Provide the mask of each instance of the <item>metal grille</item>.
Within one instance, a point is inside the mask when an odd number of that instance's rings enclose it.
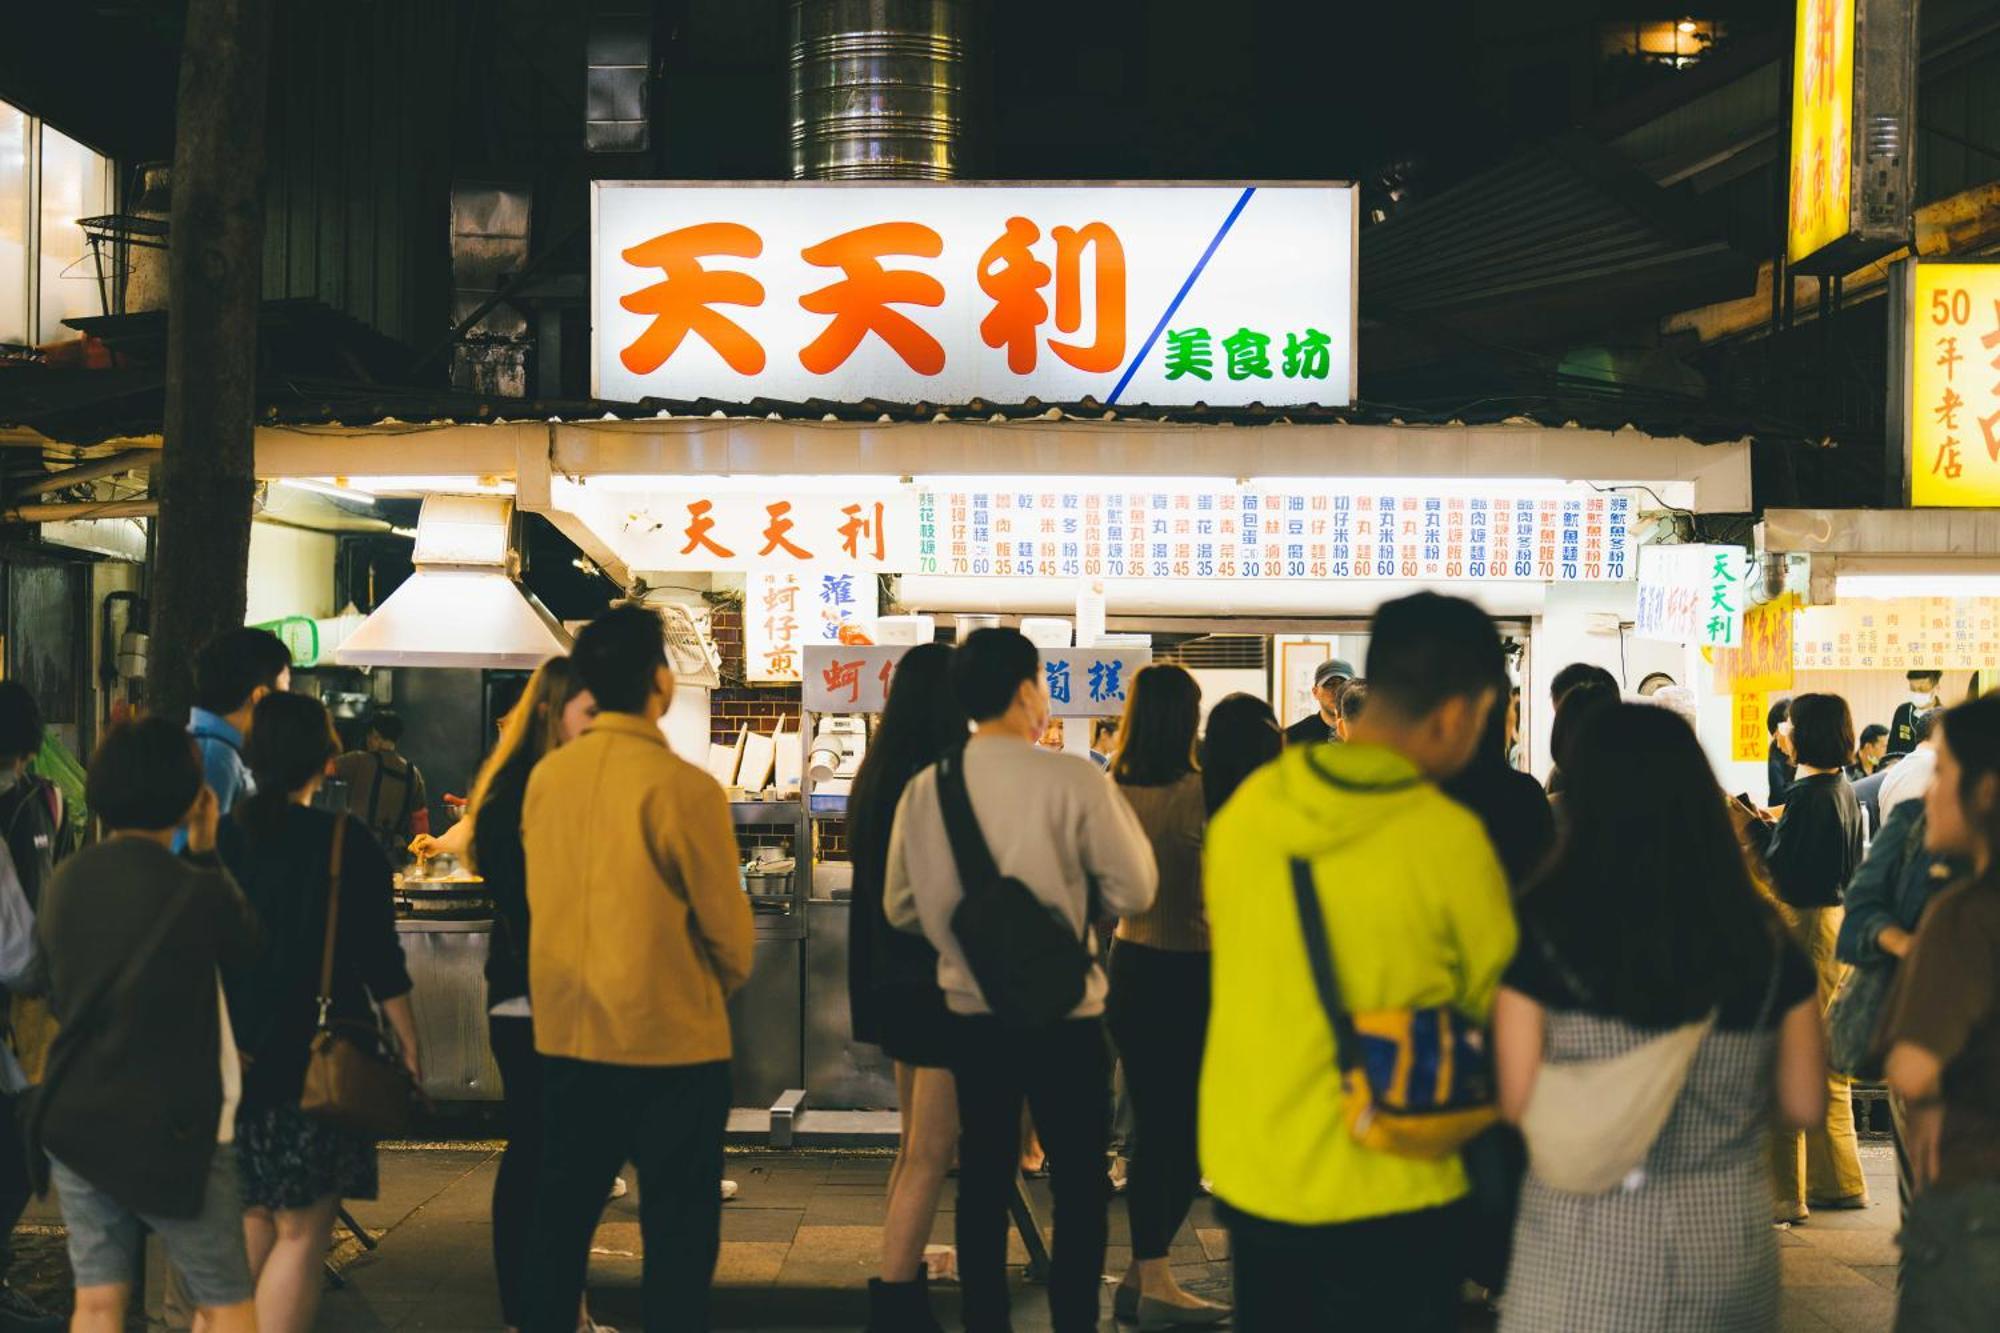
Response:
[[[712,689],[721,685],[709,644],[685,608],[668,603],[655,606],[664,621],[668,659],[677,679],[683,684],[705,686]]]

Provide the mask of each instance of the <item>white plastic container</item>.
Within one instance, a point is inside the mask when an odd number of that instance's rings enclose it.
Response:
[[[1106,601],[1104,586],[1101,580],[1085,580],[1079,584],[1076,605],[1075,632],[1075,646],[1082,648],[1094,647],[1105,633]]]
[[[959,614],[954,617],[956,640],[961,643],[971,634],[981,629],[1001,628],[1001,617],[996,614],[979,614]]]
[[[1020,623],[1020,632],[1039,648],[1067,649],[1072,646],[1071,622],[1066,619],[1055,617],[1023,617]]]
[[[934,616],[917,614],[881,616],[874,623],[874,640],[879,645],[914,645],[932,642],[936,634],[936,622]]]

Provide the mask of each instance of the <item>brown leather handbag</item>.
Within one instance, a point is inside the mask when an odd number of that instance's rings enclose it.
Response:
[[[304,1114],[348,1131],[378,1140],[406,1132],[420,1093],[378,1023],[331,1018],[331,1006],[347,815],[336,817],[331,857],[328,906],[318,998],[318,1024],[310,1049],[300,1105]]]

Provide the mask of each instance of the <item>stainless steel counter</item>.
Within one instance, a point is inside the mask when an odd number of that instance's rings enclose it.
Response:
[[[397,927],[413,985],[412,1002],[425,1073],[424,1091],[436,1103],[498,1102],[502,1097],[501,1082],[489,1048],[485,967],[492,922],[413,919],[398,920]],[[802,939],[759,935],[750,980],[729,1002],[736,1054],[732,1072],[737,1105],[768,1106],[786,1090],[802,1086]]]
[[[804,1087],[808,1090],[810,1107],[821,1110],[871,1110],[895,1108],[897,1101],[893,1064],[878,1047],[853,1040],[848,971],[851,907],[849,900],[814,899],[807,903],[805,1043]]]
[[[418,919],[398,920],[397,927],[413,986],[412,1003],[424,1069],[424,1091],[434,1102],[492,1102],[501,1099],[501,1083],[488,1042],[485,968],[492,922]]]

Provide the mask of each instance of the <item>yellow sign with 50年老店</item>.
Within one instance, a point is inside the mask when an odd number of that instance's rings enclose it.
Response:
[[[1787,259],[1795,265],[1849,234],[1852,189],[1855,20],[1857,0],[1797,0],[1793,73]]]
[[[2000,507],[2000,263],[1919,263],[1914,265],[1909,335],[1908,464],[1913,507]]]

